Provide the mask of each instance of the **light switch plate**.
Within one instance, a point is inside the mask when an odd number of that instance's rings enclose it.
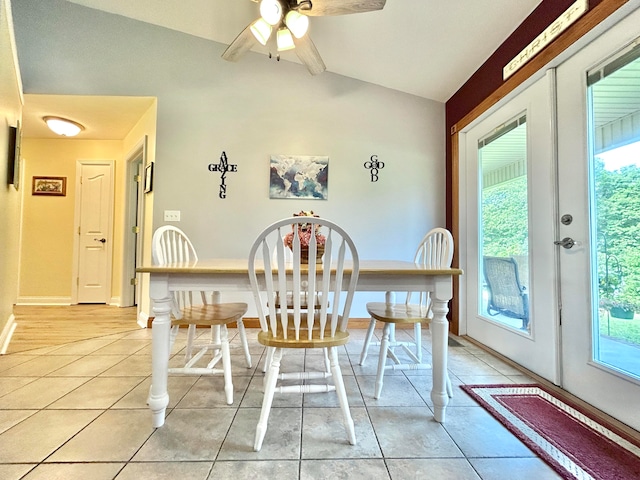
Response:
[[[178,222],[180,221],[181,211],[165,210],[164,213],[164,221],[173,222]]]

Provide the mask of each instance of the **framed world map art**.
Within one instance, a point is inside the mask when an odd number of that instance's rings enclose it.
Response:
[[[328,196],[328,170],[329,156],[280,155],[270,155],[270,179],[269,198],[274,199],[284,199],[288,198],[326,200]]]

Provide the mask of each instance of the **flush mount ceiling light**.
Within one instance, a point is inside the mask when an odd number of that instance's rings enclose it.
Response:
[[[84,130],[84,126],[78,123],[71,120],[59,117],[53,116],[44,116],[43,119],[51,131],[52,131],[58,135],[70,137],[76,136],[80,131]]]
[[[222,58],[228,61],[234,62],[238,60],[247,52],[259,43],[267,45],[275,27],[277,32],[276,39],[277,50],[280,51],[293,48],[297,56],[313,76],[326,71],[326,67],[308,32],[310,16],[330,16],[369,12],[380,10],[385,6],[386,0],[252,0],[256,3],[260,1],[260,18],[246,26],[222,54]],[[258,25],[261,21],[265,25]]]

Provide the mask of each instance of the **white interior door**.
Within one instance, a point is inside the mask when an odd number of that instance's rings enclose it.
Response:
[[[462,258],[465,274],[461,279],[466,302],[466,334],[554,383],[559,381],[557,304],[555,254],[553,245],[556,217],[554,189],[555,167],[553,141],[553,105],[554,71],[549,73],[503,106],[472,125],[461,134],[461,149],[465,164],[461,169],[461,204],[465,213],[461,216],[461,237],[466,238]]]
[[[640,429],[638,402],[640,398],[640,335],[632,333],[640,330],[640,148],[631,154],[628,150],[640,145],[640,11],[636,10],[558,67],[558,148],[559,212],[573,216],[570,224],[560,226],[559,237],[569,237],[579,243],[569,249],[560,248],[562,319],[562,382],[565,389],[636,429]],[[612,307],[625,303],[636,307],[630,318],[620,320]]]
[[[78,214],[78,231],[79,241],[77,271],[77,303],[109,303],[111,292],[112,215],[113,195],[113,165],[111,161],[97,163],[79,162],[80,186],[78,192],[79,209]]]

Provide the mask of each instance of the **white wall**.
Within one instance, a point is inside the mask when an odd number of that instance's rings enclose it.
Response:
[[[261,55],[250,53],[238,63],[225,62],[219,57],[227,46],[58,0],[21,0],[14,8],[18,51],[26,93],[157,96],[158,108],[153,217],[155,227],[161,225],[163,210],[181,210],[182,220],[178,225],[188,233],[202,256],[244,257],[257,232],[271,222],[303,209],[311,209],[349,229],[363,258],[411,258],[416,244],[428,229],[445,223],[445,202],[444,105],[330,73],[313,77],[299,64],[272,61]],[[325,201],[272,200],[268,199],[269,154],[309,154],[329,156],[329,199]],[[217,163],[223,150],[231,163],[238,165],[238,172],[227,174],[227,199],[218,198],[219,175],[207,171],[208,164]],[[363,164],[374,154],[386,164],[374,184]]]

